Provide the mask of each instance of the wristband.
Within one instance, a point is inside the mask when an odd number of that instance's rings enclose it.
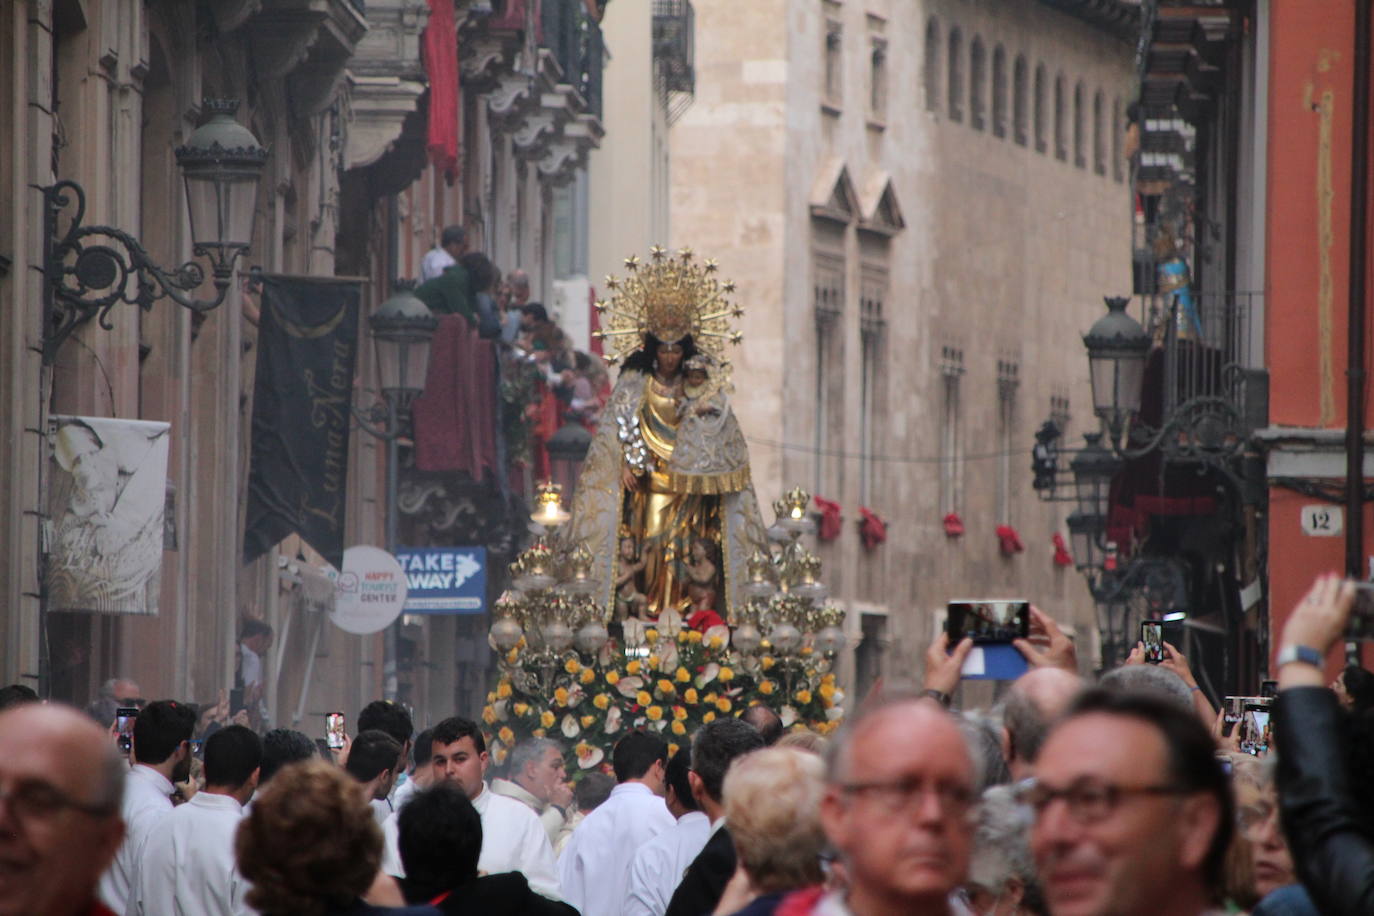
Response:
[[[1189,687],[1190,691],[1199,691],[1203,688],[1197,685],[1192,685],[1194,686]]]
[[[1308,646],[1298,645],[1291,645],[1281,649],[1276,656],[1276,668],[1292,663],[1306,664],[1320,669],[1323,665],[1323,656],[1321,652]]]
[[[937,701],[945,708],[949,708],[951,704],[951,698],[949,694],[934,688],[923,690],[923,695],[931,698]]]

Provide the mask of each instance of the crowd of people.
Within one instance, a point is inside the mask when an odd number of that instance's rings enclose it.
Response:
[[[1032,638],[1016,644],[1031,666],[992,710],[951,709],[970,640],[951,646],[944,634],[929,648],[923,684],[877,691],[863,701],[831,739],[793,728],[763,705],[709,721],[675,754],[655,731],[630,730],[614,747],[609,768],[568,775],[561,743],[540,737],[517,747],[497,775],[479,722],[456,715],[417,731],[404,707],[378,700],[364,708],[343,747],[325,749],[301,732],[223,723],[198,740],[201,711],[173,700],[146,703],[133,721],[131,748],[120,754],[114,725],[14,686],[0,690],[0,915],[69,916],[76,914],[559,914],[593,916],[1012,914],[1366,914],[1374,911],[1374,792],[1366,778],[1374,750],[1369,672],[1350,668],[1328,687],[1320,664],[1345,631],[1354,589],[1336,576],[1322,576],[1288,618],[1280,643],[1273,742],[1242,755],[1193,680],[1185,657],[1167,643],[1165,664],[1145,664],[1142,650],[1092,684],[1080,677],[1074,644],[1047,615],[1033,610]]]
[[[436,315],[461,314],[475,326],[481,337],[495,341],[499,348],[505,435],[511,440],[511,458],[532,463],[536,476],[549,476],[548,457],[542,447],[562,423],[572,421],[593,428],[609,390],[609,378],[602,361],[574,348],[570,338],[550,317],[545,304],[532,300],[528,272],[515,268],[504,274],[485,254],[471,249],[468,235],[461,225],[444,227],[437,245],[423,257],[416,294]]]

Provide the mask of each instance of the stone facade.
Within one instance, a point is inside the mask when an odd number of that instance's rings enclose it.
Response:
[[[818,548],[832,595],[850,610],[848,675],[861,691],[878,675],[914,675],[947,599],[1024,596],[1079,632],[1084,666],[1093,662],[1094,607],[1078,573],[1052,564],[1051,534],[1064,533],[1065,505],[1040,502],[1031,489],[1028,457],[1034,431],[1053,412],[1067,417],[1071,440],[1096,427],[1080,334],[1101,312],[1101,296],[1130,289],[1130,196],[1123,179],[1119,136],[1133,78],[1132,47],[1118,32],[1040,3],[960,0],[757,0],[748,4],[701,0],[696,4],[697,97],[673,132],[672,242],[720,259],[722,274],[739,282],[745,340],[737,358],[735,409],[748,436],[760,498],[770,500],[796,482],[843,507],[843,534]],[[861,506],[887,520],[887,541],[869,550],[860,539]],[[1003,556],[995,530],[1004,523],[1018,531],[1025,551]],[[957,512],[965,533],[949,537],[942,519]]]

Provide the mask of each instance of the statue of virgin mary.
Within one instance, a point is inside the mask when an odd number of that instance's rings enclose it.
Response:
[[[587,454],[575,491],[570,522],[558,532],[567,547],[584,543],[596,561],[591,575],[602,588],[603,606],[616,606],[616,618],[634,617],[643,622],[661,621],[670,632],[695,611],[710,609],[728,620],[730,608],[743,606],[742,586],[749,557],[757,550],[767,551],[767,540],[750,475],[747,445],[725,398],[730,368],[723,349],[741,340],[728,321],[743,311],[725,300],[734,284],[718,282],[714,261],[696,263],[688,250],[673,256],[655,246],[649,265],[627,258],[628,278],[607,278],[612,300],[596,303],[606,325],[597,335],[606,343],[607,361],[622,368]],[[703,540],[714,546],[719,562],[702,562],[700,546],[693,557],[692,544]]]

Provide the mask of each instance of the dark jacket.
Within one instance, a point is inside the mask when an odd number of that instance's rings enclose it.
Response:
[[[519,871],[479,877],[455,889],[432,904],[445,916],[577,916],[577,910],[568,904],[547,899],[531,889],[525,877]],[[408,881],[402,881],[405,898],[413,903],[431,903],[439,896],[418,888]]]
[[[1344,715],[1333,693],[1324,687],[1303,687],[1283,690],[1275,701],[1274,722],[1278,759],[1277,779],[1282,823],[1299,876],[1320,912],[1326,916],[1365,916],[1374,912],[1374,845],[1362,829],[1363,814],[1352,796],[1343,731]]]
[[[703,849],[688,867],[669,904],[665,916],[704,916],[713,912],[719,902],[725,887],[736,870],[736,851],[727,826],[723,827],[711,836]]]

